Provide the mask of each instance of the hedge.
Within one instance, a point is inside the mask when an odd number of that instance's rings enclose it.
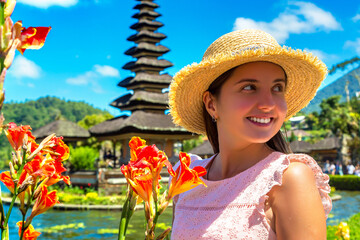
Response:
[[[345,190],[360,191],[360,177],[355,175],[329,175],[330,179],[330,183],[329,181],[330,186],[332,186],[336,188],[336,190]]]

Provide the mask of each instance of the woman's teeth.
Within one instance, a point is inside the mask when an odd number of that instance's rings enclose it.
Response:
[[[249,119],[254,122],[266,124],[270,122],[271,120],[271,118],[262,118],[250,117]]]

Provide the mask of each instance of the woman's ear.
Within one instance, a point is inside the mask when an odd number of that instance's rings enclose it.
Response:
[[[209,91],[205,91],[203,95],[203,102],[207,111],[211,117],[217,119],[218,115],[217,114],[215,98]]]

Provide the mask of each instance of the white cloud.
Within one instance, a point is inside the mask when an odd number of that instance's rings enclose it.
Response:
[[[360,14],[356,14],[352,19],[355,23],[356,22],[360,20]]]
[[[234,24],[234,30],[252,28],[264,30],[272,35],[280,43],[284,43],[288,39],[290,34],[313,33],[319,31],[325,31],[342,30],[342,28],[331,13],[324,10],[309,2],[290,2],[284,12],[280,13],[278,17],[272,20],[271,22],[257,21],[247,18],[237,18]]]
[[[28,83],[27,86],[30,88],[34,88],[36,86],[32,83]]]
[[[41,69],[37,64],[21,55],[18,55],[14,60],[10,68],[8,73],[17,78],[31,78],[35,79],[40,77]]]
[[[107,65],[102,66],[98,65],[95,65],[94,67],[96,72],[103,76],[115,77],[119,77],[120,75],[118,70],[117,69]]]
[[[355,49],[356,52],[359,56],[360,54],[360,38],[358,38],[354,41],[349,41],[351,40],[346,41],[344,47],[347,48],[351,48]]]
[[[83,74],[79,75],[76,77],[72,78],[68,78],[66,81],[68,84],[73,85],[87,85],[94,81],[95,78],[97,78],[97,76],[94,72],[90,71]]]
[[[36,7],[45,9],[52,6],[69,7],[76,5],[78,2],[78,0],[18,0],[18,2],[24,4]]]
[[[112,77],[120,77],[119,71],[116,69],[110,66],[106,65],[94,65],[93,70],[89,71],[86,72],[75,77],[66,79],[66,83],[70,85],[86,86],[90,86],[93,91],[97,93],[103,93],[104,91],[101,87],[101,86],[98,82],[101,78]]]

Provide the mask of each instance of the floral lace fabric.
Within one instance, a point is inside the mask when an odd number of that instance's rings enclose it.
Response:
[[[295,161],[304,163],[312,169],[325,211],[327,217],[332,207],[331,199],[328,195],[330,192],[329,177],[324,174],[314,159],[307,155],[303,154],[285,154],[278,152],[274,152],[248,169],[233,177],[217,181],[209,181],[202,178],[207,187],[201,185],[174,198],[175,208],[175,217],[173,225],[171,240],[212,239],[213,240],[234,239],[248,239],[267,240],[276,239],[276,235],[270,226],[266,218],[264,208],[265,200],[269,197],[266,195],[274,186],[282,184],[282,176],[285,169],[287,169],[290,163]],[[192,158],[191,169],[195,166],[206,166],[212,158],[202,160],[193,154]]]

